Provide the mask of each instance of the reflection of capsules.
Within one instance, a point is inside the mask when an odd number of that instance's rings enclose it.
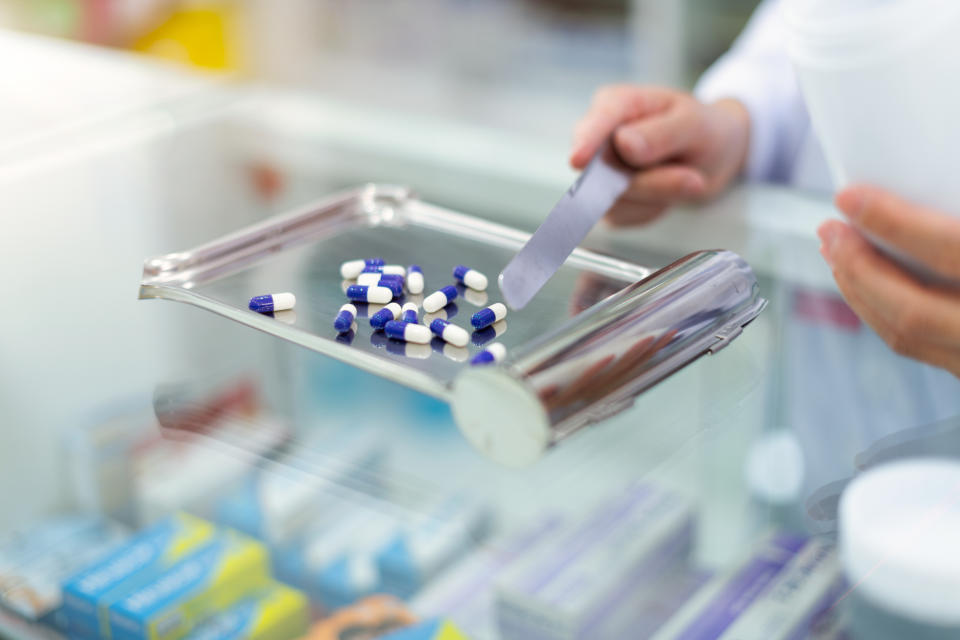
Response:
[[[471,365],[487,365],[501,362],[506,357],[506,348],[500,343],[493,343],[477,354],[474,357],[471,361]]]
[[[444,340],[438,337],[431,340],[431,347],[434,352],[441,354],[454,361],[460,363],[466,362],[469,358],[469,351],[467,348],[457,347],[444,341]]]
[[[296,323],[297,316],[295,311],[291,309],[291,310],[273,312],[265,314],[285,324],[292,325]]]
[[[507,313],[506,306],[502,303],[495,303],[488,307],[480,310],[471,317],[471,324],[477,329],[482,329],[491,325],[504,319]]]
[[[372,305],[361,302],[353,302],[354,305],[357,311],[356,316],[357,319],[364,319],[383,308],[383,305]]]
[[[358,324],[353,323],[347,330],[339,333],[334,339],[339,343],[350,346],[355,339],[358,328]]]
[[[506,320],[495,323],[481,330],[474,331],[471,335],[471,340],[474,345],[482,347],[498,338],[506,331],[507,327]]]
[[[407,302],[402,306],[401,317],[402,321],[415,324],[419,324],[418,311],[418,305],[411,302]]]
[[[470,288],[479,291],[485,291],[488,285],[488,280],[486,276],[480,272],[463,265],[458,265],[453,270],[453,275],[455,279]]]
[[[387,340],[386,349],[390,354],[417,359],[425,359],[429,358],[431,354],[431,350],[429,345],[410,342],[403,342],[395,340]]]
[[[377,348],[386,348],[389,343],[390,343],[390,339],[382,332],[373,332],[370,337],[370,341],[373,346]]]
[[[451,320],[457,315],[459,308],[455,303],[450,303],[445,307],[432,313],[425,313],[422,319],[423,323],[428,326],[436,319]]]
[[[410,265],[407,271],[407,281],[406,283],[408,291],[412,294],[420,294],[423,292],[425,284],[423,274],[421,268],[417,265]]]
[[[463,298],[472,305],[479,307],[483,307],[487,305],[489,297],[485,291],[479,291],[466,287],[465,286],[462,294]]]
[[[364,260],[353,260],[345,262],[341,265],[340,272],[343,279],[352,280],[358,277],[366,268],[373,267],[384,267],[385,261],[381,258],[373,258]]]
[[[426,326],[398,321],[392,321],[386,323],[384,330],[387,336],[395,340],[399,340],[421,344],[428,344],[432,337],[430,329]]]
[[[401,313],[401,308],[399,304],[393,302],[388,304],[383,308],[370,317],[369,322],[371,327],[377,330],[382,330],[387,323],[397,319]]]
[[[341,333],[348,331],[354,323],[357,316],[357,309],[355,305],[347,303],[343,305],[340,309],[338,314],[334,322],[334,328]]]
[[[347,297],[352,301],[369,302],[381,304],[386,304],[390,302],[394,296],[392,291],[388,288],[376,286],[371,286],[351,285],[346,292]]]
[[[469,340],[469,334],[463,329],[445,320],[437,319],[431,322],[429,326],[431,332],[440,337],[445,341],[457,347],[465,347]]]
[[[291,309],[295,306],[296,299],[293,293],[286,292],[281,293],[262,295],[251,298],[248,305],[250,310],[260,313],[267,313],[277,311],[283,311]]]
[[[429,313],[433,313],[446,306],[456,299],[458,295],[457,288],[451,284],[429,295],[424,301],[423,306],[425,311]]]

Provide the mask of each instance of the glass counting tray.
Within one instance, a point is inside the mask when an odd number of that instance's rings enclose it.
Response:
[[[485,294],[463,290],[453,304],[424,320],[442,316],[467,329],[474,311],[500,300],[495,277],[530,235],[425,203],[404,188],[372,185],[324,199],[294,213],[278,216],[196,248],[151,259],[145,263],[139,298],[159,298],[189,303],[451,403],[459,427],[472,443],[501,463],[527,465],[545,449],[581,427],[629,406],[638,393],[705,353],[720,349],[762,310],[764,303],[750,268],[737,255],[723,251],[699,252],[659,271],[577,249],[529,305],[493,327],[473,334],[468,348],[455,348],[436,339],[428,346],[392,341],[371,329],[366,319],[381,306],[360,304],[356,331],[338,336],[332,322],[345,298],[339,267],[344,260],[380,256],[390,264],[419,264],[425,273],[425,295],[453,282],[452,267],[462,263],[487,274],[492,284]],[[270,316],[247,310],[251,296],[284,291],[296,293],[296,309]],[[508,348],[507,361],[496,367],[469,367],[471,355],[494,340]],[[424,295],[407,297],[420,304]]]

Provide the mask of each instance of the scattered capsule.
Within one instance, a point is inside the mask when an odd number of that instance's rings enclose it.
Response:
[[[399,304],[395,303],[390,303],[369,318],[370,326],[377,330],[382,330],[387,323],[397,319],[401,313],[401,308]]]
[[[487,289],[488,284],[488,280],[486,276],[480,272],[463,265],[459,265],[454,268],[453,273],[454,278],[458,281],[470,288],[479,291],[483,291]]]
[[[256,296],[250,299],[249,304],[249,309],[259,313],[266,313],[291,309],[295,306],[296,300],[294,294],[288,292]]]
[[[455,346],[460,347],[466,346],[469,340],[469,334],[463,329],[444,320],[436,319],[430,325],[430,330],[445,341]]]
[[[334,322],[334,328],[340,333],[348,332],[356,320],[357,314],[357,309],[353,304],[347,303],[342,306]]]
[[[418,311],[418,304],[408,302],[403,305],[401,316],[402,321],[415,324],[419,324]]]
[[[400,298],[403,294],[403,285],[402,280],[382,279],[374,286],[384,287],[388,289],[392,292],[394,298]]]
[[[424,301],[423,306],[425,311],[429,313],[435,312],[444,307],[451,302],[456,299],[458,294],[455,286],[449,285],[431,294]]]
[[[477,307],[483,307],[487,306],[488,300],[488,294],[484,291],[478,291],[468,287],[464,287],[464,291],[461,293],[464,299],[471,304]]]
[[[392,275],[399,276],[402,278],[406,276],[406,270],[403,266],[399,265],[385,265],[382,269],[382,273],[385,275]]]
[[[507,324],[505,320],[493,324],[483,329],[474,331],[471,335],[471,341],[475,346],[482,347],[500,337],[507,330]]]
[[[364,260],[355,260],[344,262],[341,266],[340,271],[342,278],[349,280],[355,279],[368,267],[384,266],[386,261],[381,258],[373,258]]]
[[[484,365],[497,363],[502,361],[506,355],[506,348],[500,343],[493,343],[477,354],[474,357],[471,361],[471,365]]]
[[[387,304],[393,299],[393,292],[389,288],[377,286],[373,286],[351,285],[347,290],[346,295],[350,301],[369,302],[380,304]]]
[[[374,272],[364,272],[359,275],[356,280],[356,284],[367,286],[376,285],[382,281],[396,281],[403,285],[403,277],[396,275],[386,275],[378,271]]]
[[[412,294],[419,294],[423,292],[424,288],[424,277],[420,266],[416,265],[410,265],[407,270],[407,274],[406,283],[408,291]]]
[[[479,311],[472,316],[471,323],[476,329],[482,329],[491,325],[504,319],[507,313],[507,307],[502,303],[495,303]]]
[[[393,339],[425,345],[429,343],[432,335],[430,329],[423,325],[408,323],[400,321],[391,321],[386,324],[384,329],[387,336]]]

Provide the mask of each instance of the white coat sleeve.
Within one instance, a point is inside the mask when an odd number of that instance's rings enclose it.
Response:
[[[790,180],[803,141],[809,129],[809,120],[797,78],[785,46],[786,29],[783,19],[780,0],[764,0],[732,48],[705,73],[695,90],[696,96],[705,103],[727,98],[736,98],[744,104],[751,116],[750,147],[746,170],[747,180],[785,182]]]

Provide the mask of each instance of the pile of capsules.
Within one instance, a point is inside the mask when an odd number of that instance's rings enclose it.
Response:
[[[344,291],[350,302],[341,307],[333,323],[341,341],[350,342],[357,329],[358,305],[385,305],[369,317],[369,322],[374,331],[372,341],[376,344],[384,341],[389,350],[391,343],[423,346],[430,344],[434,336],[466,355],[465,347],[471,340],[471,333],[449,321],[457,311],[454,301],[461,293],[455,284],[448,285],[423,298],[422,305],[426,314],[421,322],[419,306],[414,302],[399,303],[405,292],[417,299],[425,290],[423,270],[416,264],[407,268],[397,265],[388,265],[380,258],[347,261],[341,265],[340,274],[344,280]],[[482,345],[502,332],[507,309],[503,303],[495,303],[481,309],[471,317],[474,344]],[[487,277],[479,271],[460,265],[453,269],[453,278],[462,288],[464,298],[480,306],[486,304]],[[251,310],[266,313],[291,309],[296,301],[292,293],[281,293],[252,298],[249,305]],[[506,354],[506,348],[498,342],[488,345],[470,360],[472,365],[490,364],[502,361]],[[404,355],[418,352],[405,349]]]

